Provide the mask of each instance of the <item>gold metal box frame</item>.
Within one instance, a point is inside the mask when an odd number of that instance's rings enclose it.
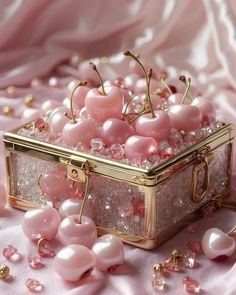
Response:
[[[103,158],[87,153],[75,151],[65,147],[55,145],[19,135],[16,133],[22,128],[32,126],[29,123],[4,134],[5,154],[6,163],[7,167],[9,200],[10,205],[21,210],[26,210],[37,207],[35,204],[19,199],[14,196],[10,181],[14,174],[14,165],[13,154],[24,154],[33,157],[62,165],[67,166],[67,174],[73,181],[85,181],[86,177],[83,171],[83,167],[89,167],[91,173],[98,174],[109,178],[123,181],[138,186],[140,190],[144,192],[145,196],[144,236],[139,236],[128,234],[111,229],[98,227],[98,234],[110,233],[114,233],[124,241],[142,248],[151,249],[159,245],[191,221],[199,217],[200,208],[206,205],[204,198],[209,182],[209,174],[208,168],[214,151],[223,145],[228,144],[228,179],[227,190],[221,195],[222,199],[228,195],[230,186],[231,161],[233,134],[233,129],[231,124],[225,124],[214,133],[163,163],[149,170],[135,167]],[[199,209],[187,215],[182,220],[166,230],[157,237],[157,202],[156,193],[158,189],[158,185],[166,179],[190,165],[194,165],[192,174],[191,191],[190,197],[193,203],[201,203]],[[203,184],[200,192],[197,187],[198,172],[202,170],[206,171]]]

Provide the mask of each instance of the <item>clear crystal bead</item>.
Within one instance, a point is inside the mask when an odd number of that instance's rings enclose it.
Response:
[[[94,151],[99,151],[103,148],[104,144],[101,138],[93,138],[90,143],[91,149]]]
[[[182,260],[183,265],[187,268],[190,268],[191,269],[195,267],[196,264],[195,255],[196,257],[195,253],[191,252],[193,251],[188,251],[183,257],[183,262]]]
[[[165,281],[163,277],[160,273],[153,273],[152,282],[152,286],[155,291],[164,291],[165,285]]]

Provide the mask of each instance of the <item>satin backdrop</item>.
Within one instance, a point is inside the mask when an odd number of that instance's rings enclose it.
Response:
[[[128,73],[128,64],[119,53],[124,49],[133,48],[140,53],[144,60],[155,68],[162,68],[167,70],[172,79],[181,74],[190,75],[203,94],[214,102],[217,108],[217,116],[222,121],[235,123],[236,111],[236,101],[235,97],[236,77],[236,2],[219,0],[183,0],[179,1],[169,0],[105,0],[101,1],[93,0],[86,1],[64,0],[51,1],[47,0],[34,1],[28,0],[0,0],[0,111],[5,104],[14,108],[14,118],[4,116],[0,112],[0,137],[3,131],[21,124],[21,115],[24,109],[23,98],[28,93],[35,94],[38,107],[47,98],[62,100],[66,94],[66,90],[43,86],[31,89],[29,83],[33,77],[53,76],[58,75],[63,83],[73,78],[80,78],[79,72],[72,67],[67,62],[74,52],[79,52],[83,60],[99,56],[110,56],[110,66],[102,65],[104,78],[111,78]],[[37,251],[23,235],[20,224],[24,213],[8,208],[0,218],[0,250],[7,244],[14,244],[23,255],[22,261],[10,265],[14,279],[10,282],[0,281],[0,294],[30,294],[24,286],[25,280],[30,277],[37,278],[44,284],[45,288],[42,294],[61,294],[65,295],[82,294],[120,294],[124,295],[155,294],[151,286],[152,265],[163,260],[173,248],[186,249],[186,245],[189,240],[200,240],[203,233],[208,227],[217,226],[223,230],[227,230],[236,223],[236,216],[233,212],[221,211],[212,218],[199,221],[199,233],[190,234],[185,229],[155,251],[146,251],[130,246],[125,246],[126,263],[117,274],[108,275],[95,270],[92,276],[79,283],[65,283],[53,272],[50,259],[45,260],[46,268],[39,270],[31,270],[27,264],[27,256]],[[235,256],[223,263],[215,263],[202,256],[198,258],[199,266],[195,269],[178,274],[172,273],[167,279],[168,288],[165,294],[184,294],[182,283],[183,276],[187,274],[201,282],[202,294],[216,294],[232,295],[236,293],[236,269]],[[2,141],[0,147],[0,181],[5,183],[5,171],[3,159]],[[5,88],[11,85],[17,86],[15,99],[6,98]],[[232,195],[234,198],[236,166],[233,162]],[[7,262],[1,254],[0,263]]]

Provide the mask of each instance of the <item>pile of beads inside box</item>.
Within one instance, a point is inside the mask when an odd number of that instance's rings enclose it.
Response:
[[[125,77],[103,82],[101,75],[96,65],[90,61],[90,66],[98,76],[101,85],[95,88],[90,88],[87,81],[81,81],[76,84],[68,97],[62,103],[54,100],[48,100],[43,103],[40,111],[41,117],[35,120],[32,128],[22,128],[17,132],[21,135],[63,146],[79,151],[86,152],[133,166],[150,169],[171,158],[209,135],[223,125],[216,120],[215,109],[211,102],[200,95],[199,91],[191,84],[191,79],[184,76],[178,77],[182,88],[178,89],[174,85],[168,84],[166,72],[154,73],[151,68],[146,69],[139,57],[129,51],[125,51],[124,55],[133,59],[143,72],[142,76],[133,73]]]

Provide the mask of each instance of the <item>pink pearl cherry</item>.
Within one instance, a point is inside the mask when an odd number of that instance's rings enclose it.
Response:
[[[98,90],[99,89],[92,89],[88,92],[86,97],[85,100],[85,106],[88,112],[91,116],[93,118],[97,121],[99,122],[103,122],[108,119],[111,118],[121,118],[122,113],[123,101],[123,96],[120,89],[118,87],[112,86],[110,87],[106,87],[106,95],[101,95]]]
[[[65,125],[62,132],[62,136],[65,143],[69,145],[74,147],[81,143],[85,148],[89,148],[91,139],[96,138],[97,136],[97,130],[94,121],[88,118],[82,118],[84,119],[78,118],[75,123],[72,120],[65,124]]]
[[[170,126],[175,129],[180,130],[189,131],[194,130],[200,127],[201,119],[202,119],[202,115],[199,109],[195,106],[182,104],[183,105],[175,105],[171,108],[169,112],[168,112],[170,120]]]
[[[63,219],[59,226],[58,231],[58,236],[61,243],[66,246],[66,245],[75,244],[83,245],[89,248],[91,248],[97,238],[97,232],[95,223],[88,217],[82,215],[82,219],[80,224],[78,221],[78,215],[72,215]]]
[[[65,112],[69,111],[68,110],[67,108],[60,108],[60,110],[56,110],[51,113],[49,119],[49,124],[50,128],[53,133],[53,134],[57,135],[61,133],[65,125],[68,121],[69,120],[68,117],[65,116]]]
[[[136,161],[140,161],[148,158],[153,154],[157,152],[157,143],[154,138],[150,137],[145,137],[137,135],[133,135],[128,138],[125,143],[124,148],[126,157],[131,160]]]
[[[61,220],[60,216],[57,210],[52,207],[47,206],[45,207],[40,208],[32,210],[31,210],[25,213],[22,224],[22,228],[25,235],[31,240],[39,239],[41,238],[45,238],[48,240],[50,240],[55,237],[56,234]]]
[[[85,103],[85,98],[87,94],[90,89],[91,88],[84,86],[82,86],[80,87],[75,90],[74,97],[73,101],[74,109],[80,109],[84,107]]]
[[[226,259],[234,253],[236,249],[236,244],[235,239],[231,237],[217,228],[211,228],[204,233],[202,240],[202,247],[203,251],[208,258],[218,261],[224,260]]]
[[[115,143],[124,144],[127,138],[130,136],[135,134],[135,132],[134,128],[127,123],[127,122],[120,119],[114,118],[110,118],[105,121],[102,126],[101,131],[101,139],[102,137],[104,143],[108,146],[110,146]]]
[[[204,120],[206,118],[211,121],[213,121],[215,120],[216,112],[214,107],[212,103],[209,102],[209,101],[204,98],[199,96],[200,97],[196,97],[192,102],[192,105],[196,106],[201,112],[202,114],[202,119]]]
[[[139,117],[136,121],[135,128],[138,135],[150,137],[154,138],[156,141],[160,141],[168,137],[170,130],[170,128],[169,117],[167,113],[161,110],[154,111],[155,117],[153,118],[151,113],[145,114]]]
[[[73,282],[73,281],[77,281],[82,278],[90,274],[94,267],[96,262],[96,258],[92,251],[85,247],[81,245],[71,245],[64,248],[58,252],[54,259],[53,264],[54,269],[58,275],[62,277],[65,280]]]
[[[82,200],[74,199],[68,199],[64,201],[63,201],[60,206],[59,209],[59,213],[62,218],[64,218],[71,215],[79,215],[82,203]],[[93,211],[92,209],[86,202],[83,211],[83,215],[84,215],[92,219],[93,219]]]
[[[61,106],[61,103],[59,101],[53,100],[48,100],[44,102],[41,107],[41,111],[40,111],[42,116],[46,114],[46,113],[51,111],[60,106]]]
[[[97,75],[94,71],[90,66],[88,62],[89,61],[83,61],[79,64],[78,68],[79,76],[86,80],[91,81],[96,85],[98,85],[100,81]]]
[[[2,185],[4,184],[0,184],[0,211],[1,213],[4,209],[6,204],[6,190],[4,186]]]
[[[122,264],[124,261],[124,251],[123,244],[120,239],[111,234],[107,234],[97,239],[92,248],[93,253],[95,253],[96,257],[96,266],[99,270],[104,271],[108,271],[115,266]]]

